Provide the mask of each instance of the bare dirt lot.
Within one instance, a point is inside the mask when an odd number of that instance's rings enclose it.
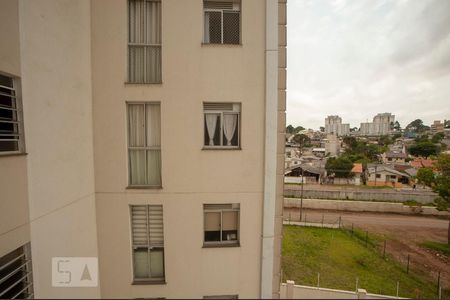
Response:
[[[341,217],[341,223],[347,227],[352,225],[356,228],[368,231],[369,235],[373,233],[386,239],[386,252],[392,256],[398,261],[406,265],[408,254],[410,255],[410,269],[413,273],[427,277],[432,282],[437,282],[438,272],[441,271],[441,284],[443,288],[450,288],[450,259],[439,253],[420,246],[420,242],[431,241],[445,243],[447,240],[448,220],[429,217],[357,212],[349,212],[317,210],[303,210],[302,222],[306,217],[307,222],[328,223],[337,223]],[[284,211],[284,220],[290,219],[294,221],[298,221],[300,216],[298,208],[286,208]]]

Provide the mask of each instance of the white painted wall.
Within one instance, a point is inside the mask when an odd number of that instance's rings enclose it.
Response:
[[[28,156],[28,179],[31,226],[31,236],[35,297],[40,298],[94,298],[100,296],[100,288],[51,288],[51,258],[55,256],[97,256],[97,241],[94,192],[92,117],[91,63],[90,54],[90,0],[38,0],[28,1],[24,0],[19,2],[20,38],[20,48],[25,128]]]

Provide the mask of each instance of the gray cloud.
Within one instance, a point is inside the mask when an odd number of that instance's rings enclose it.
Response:
[[[393,112],[404,126],[411,121],[419,117],[429,124],[435,119],[450,118],[450,1],[444,0],[399,1],[345,0],[316,0],[308,1],[296,0],[288,2],[288,123],[318,128],[328,114],[338,114],[353,126],[372,118],[377,112]]]

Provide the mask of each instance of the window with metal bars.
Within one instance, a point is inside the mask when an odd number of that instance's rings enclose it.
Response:
[[[232,1],[218,1],[204,0],[204,43],[211,44],[239,44],[241,40],[240,36],[241,12],[241,2],[236,0]]]
[[[128,0],[128,83],[161,83],[161,0]]]
[[[239,149],[240,143],[240,103],[208,103],[204,102],[204,149],[215,148],[220,148]]]
[[[240,205],[237,203],[233,204],[204,204],[204,246],[222,246],[235,245],[239,244],[239,219]]]
[[[23,131],[22,108],[18,90],[19,88],[18,83],[18,79],[0,74],[0,154],[20,153],[24,153],[24,138]]]
[[[140,103],[127,103],[128,111],[128,141],[129,163],[129,187],[149,187],[160,188],[162,184],[161,175],[161,134],[160,130],[161,126],[160,104],[152,102],[144,102]]]
[[[30,248],[29,244],[27,244],[7,254],[0,258],[0,299],[27,299],[33,298],[33,286],[32,269]]]
[[[130,205],[131,216],[132,238],[133,264],[133,268],[134,280],[136,283],[149,281],[152,282],[164,282],[165,278],[164,263],[164,245],[163,222],[163,209],[162,205]]]

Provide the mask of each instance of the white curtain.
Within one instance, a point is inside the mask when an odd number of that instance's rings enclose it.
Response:
[[[205,117],[207,128],[209,139],[209,144],[210,146],[214,146],[214,138],[218,116],[217,114],[205,114]]]
[[[147,146],[151,147],[160,146],[161,144],[161,127],[160,108],[160,104],[146,104],[146,112],[147,134],[146,138],[147,142]]]
[[[237,124],[237,114],[224,114],[223,125],[224,133],[227,140],[227,146],[231,146],[231,140],[232,140],[236,130]]]
[[[160,150],[148,150],[147,153],[147,185],[161,186],[161,154]]]
[[[129,116],[129,147],[145,147],[145,113],[143,104],[130,104],[128,108]],[[130,183],[136,185],[141,185],[145,184],[146,180],[145,175],[145,163],[146,159],[145,154],[145,150],[129,149],[130,161]]]
[[[147,135],[146,137],[147,147],[160,147],[161,143],[161,128],[160,105],[158,104],[146,104],[146,113]],[[153,149],[147,151],[147,184],[152,185],[161,185],[161,153],[160,149]]]
[[[210,41],[210,14],[209,12],[205,12],[204,17],[204,43],[209,43]]]
[[[138,0],[129,0],[129,43],[141,45],[129,45],[128,57],[129,81],[137,83],[161,83],[161,2]]]

